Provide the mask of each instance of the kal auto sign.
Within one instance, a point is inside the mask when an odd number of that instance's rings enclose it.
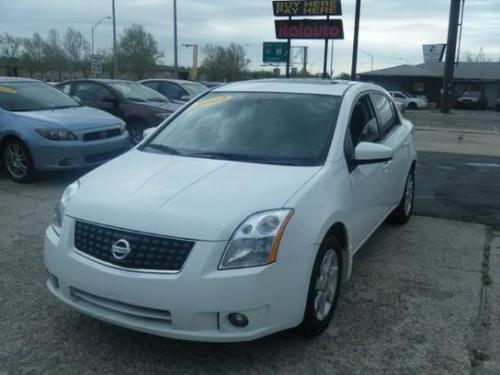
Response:
[[[344,39],[343,27],[343,23],[341,19],[334,19],[332,20],[275,20],[276,35],[278,39]]]

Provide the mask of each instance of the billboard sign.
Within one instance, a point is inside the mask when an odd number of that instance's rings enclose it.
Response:
[[[441,62],[444,56],[445,51],[446,47],[446,44],[428,44],[423,46],[424,62],[426,63]]]
[[[344,39],[343,24],[342,19],[324,20],[319,19],[309,20],[275,20],[275,26],[277,39]]]
[[[263,42],[263,63],[286,63],[288,60],[288,43],[284,42]]]
[[[303,16],[338,16],[342,15],[342,11],[341,0],[307,0],[303,1],[273,1],[273,7],[274,15],[278,17]]]

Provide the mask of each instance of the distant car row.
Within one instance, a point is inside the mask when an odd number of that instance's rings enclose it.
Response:
[[[194,82],[175,80],[147,80],[142,83],[120,80],[97,80],[87,79],[75,80],[49,85],[35,80],[22,78],[0,77],[0,161],[3,168],[15,182],[28,182],[34,179],[39,171],[61,170],[95,166],[114,158],[129,149],[131,144],[136,144],[142,140],[144,130],[158,125],[186,102],[207,90],[207,86]]]

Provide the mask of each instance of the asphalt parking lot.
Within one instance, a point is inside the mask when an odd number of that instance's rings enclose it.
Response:
[[[43,233],[52,218],[53,206],[65,185],[77,178],[81,172],[45,175],[33,185],[18,185],[11,182],[0,172],[0,341],[0,374],[37,373],[227,373],[388,374],[500,374],[500,206],[497,195],[500,190],[500,157],[490,145],[496,143],[500,153],[500,133],[494,124],[500,124],[500,113],[471,111],[453,114],[460,119],[460,127],[433,112],[410,112],[406,115],[417,124],[416,137],[420,152],[415,216],[406,227],[384,225],[356,256],[353,277],[344,287],[335,318],[326,334],[311,340],[304,340],[292,330],[253,343],[237,344],[205,344],[176,341],[133,332],[88,318],[58,303],[46,292],[42,253]],[[460,150],[464,153],[450,153],[450,149]]]

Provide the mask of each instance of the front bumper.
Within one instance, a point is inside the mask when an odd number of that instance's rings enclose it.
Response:
[[[29,142],[28,146],[32,155],[35,168],[39,171],[64,170],[96,166],[104,163],[118,156],[130,148],[129,134],[125,132],[120,136],[103,140],[87,142],[81,141],[52,141],[41,139],[34,142]]]
[[[168,274],[133,272],[115,268],[99,263],[80,254],[73,247],[74,220],[66,217],[60,239],[51,227],[46,232],[44,251],[45,264],[49,274],[47,285],[50,292],[60,300],[85,314],[104,321],[143,332],[172,338],[196,341],[219,342],[249,341],[299,325],[303,318],[310,274],[307,270],[312,266],[314,251],[306,251],[303,256],[264,267],[222,271],[216,269],[226,243],[197,241],[180,273]],[[249,325],[240,329],[230,324],[228,315],[235,312],[244,313],[249,319]]]

